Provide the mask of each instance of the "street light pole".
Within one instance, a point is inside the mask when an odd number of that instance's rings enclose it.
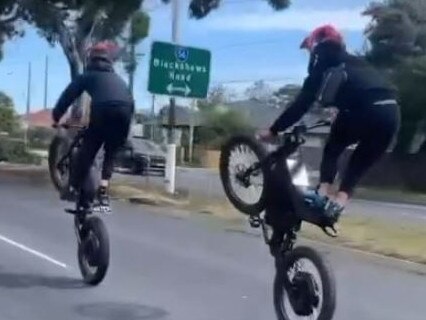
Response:
[[[167,152],[166,179],[166,191],[169,193],[174,194],[175,190],[175,182],[176,160],[176,152],[175,129],[175,122],[176,116],[175,112],[176,106],[176,101],[174,97],[170,98],[169,113],[169,117],[168,122],[169,126],[168,131],[168,145]],[[177,45],[179,41],[180,21],[180,0],[172,0],[172,42]]]

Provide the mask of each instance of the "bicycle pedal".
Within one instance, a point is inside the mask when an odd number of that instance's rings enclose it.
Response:
[[[79,214],[79,211],[74,209],[65,209],[65,212],[70,214],[75,215]]]
[[[93,212],[99,213],[110,214],[112,213],[112,211],[110,207],[108,206],[97,206],[93,208]]]
[[[260,217],[256,216],[250,216],[249,221],[250,226],[253,228],[260,228],[261,224],[261,220]]]

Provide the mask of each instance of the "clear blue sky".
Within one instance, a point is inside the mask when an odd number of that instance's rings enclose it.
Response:
[[[265,79],[275,86],[290,82],[300,83],[305,75],[308,56],[305,52],[298,49],[301,39],[314,27],[323,23],[333,23],[343,31],[347,38],[348,45],[351,50],[360,50],[364,44],[363,29],[368,21],[360,15],[361,10],[368,4],[369,0],[296,0],[290,9],[282,12],[275,12],[262,0],[223,0],[223,6],[203,20],[190,20],[186,14],[186,7],[182,9],[180,43],[212,50],[212,85],[219,83],[227,84],[240,91],[256,80]],[[8,42],[5,46],[5,58],[0,64],[0,90],[4,91],[13,98],[19,112],[23,112],[26,104],[26,95],[28,62],[32,62],[32,99],[31,108],[35,110],[43,107],[44,85],[44,62],[47,54],[50,60],[48,107],[53,106],[61,91],[67,84],[70,78],[67,64],[60,47],[50,47],[43,38],[38,36],[36,30],[28,29],[25,37]],[[138,108],[149,108],[151,99],[147,89],[147,63],[150,45],[153,40],[169,40],[171,36],[171,7],[162,5],[154,0],[146,0],[145,7],[150,12],[152,21],[150,36],[137,50],[147,55],[142,60],[138,70],[135,85],[135,96]],[[157,109],[164,103],[165,99],[158,99]]]

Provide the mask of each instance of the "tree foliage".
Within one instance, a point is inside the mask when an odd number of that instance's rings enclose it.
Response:
[[[390,76],[398,87],[401,104],[402,123],[395,151],[399,153],[405,153],[410,151],[414,137],[421,130],[425,131],[423,123],[426,118],[426,96],[421,89],[425,84],[426,76],[426,0],[388,0],[381,2],[372,2],[364,14],[371,17],[371,22],[365,32],[371,46],[366,53],[367,59],[375,65],[384,69]]]
[[[227,103],[231,101],[235,97],[235,93],[227,87],[221,84],[220,84],[210,88],[207,98],[203,100],[199,100],[197,105],[198,109],[202,111],[206,110],[210,110],[216,107]]]
[[[0,132],[2,132],[13,133],[18,127],[17,117],[14,109],[14,105],[12,99],[4,93],[0,91]]]
[[[213,109],[203,111],[203,126],[198,129],[198,138],[196,143],[203,145],[212,149],[218,149],[222,144],[225,141],[235,134],[244,133],[251,133],[255,130],[250,126],[249,121],[244,115],[236,111],[218,107]]]
[[[129,86],[131,91],[133,92],[134,76],[137,69],[138,63],[138,55],[136,52],[136,46],[142,42],[149,34],[150,20],[149,16],[146,12],[140,11],[136,11],[132,16],[129,25],[129,31],[128,36],[124,37],[125,47],[125,53],[123,59],[124,63],[124,67],[129,77]]]
[[[11,38],[17,35],[21,35],[22,33],[17,23],[20,13],[19,7],[16,3],[16,1],[10,0],[1,0],[0,3],[0,60],[2,60],[3,56],[2,46],[6,40]]]
[[[189,8],[189,15],[194,18],[199,19],[203,18],[209,14],[210,12],[219,8],[222,0],[191,0]],[[290,5],[291,1],[289,0],[261,0],[268,2],[270,6],[276,10],[281,10],[285,9]],[[163,0],[163,2],[169,3],[172,0]]]
[[[267,101],[272,97],[273,91],[271,87],[266,83],[262,80],[259,80],[254,82],[252,86],[248,87],[245,92],[245,94],[249,99],[263,101]]]

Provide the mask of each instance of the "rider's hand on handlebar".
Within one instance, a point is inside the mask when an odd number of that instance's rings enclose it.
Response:
[[[275,136],[270,130],[259,130],[256,134],[256,139],[260,140],[261,141],[267,142],[272,140],[276,137]]]

